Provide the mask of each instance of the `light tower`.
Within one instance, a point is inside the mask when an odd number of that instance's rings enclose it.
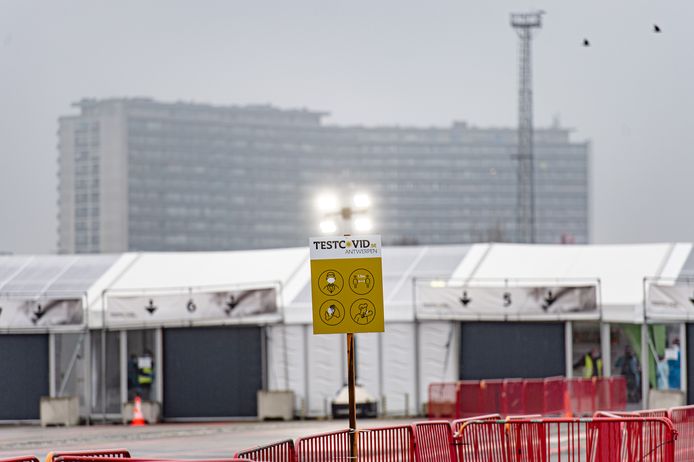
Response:
[[[511,25],[516,31],[519,37],[519,91],[518,112],[517,193],[517,230],[516,234],[518,242],[535,243],[535,211],[534,188],[533,134],[532,85],[531,50],[531,42],[533,34],[533,29],[541,29],[541,21],[544,11],[523,13],[511,13]]]

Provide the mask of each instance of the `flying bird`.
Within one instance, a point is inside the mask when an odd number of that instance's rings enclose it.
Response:
[[[653,29],[654,32],[657,33],[661,33],[661,31],[660,27],[656,24],[654,24]]]
[[[585,47],[589,47],[590,45],[590,43],[588,39],[584,39],[583,42],[583,46]]]

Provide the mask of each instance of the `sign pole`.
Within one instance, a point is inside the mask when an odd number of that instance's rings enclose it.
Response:
[[[350,458],[350,462],[356,462],[357,458],[357,444],[358,440],[357,436],[356,415],[355,388],[356,375],[355,370],[354,337],[353,333],[346,333],[347,346],[348,376],[349,417],[349,426]]]
[[[365,332],[384,332],[384,311],[381,255],[381,237],[377,235],[352,236],[346,235],[342,237],[330,236],[309,239],[311,275],[311,291],[314,334],[346,334],[349,431],[349,462],[358,462],[358,433],[356,419],[357,412],[356,399],[356,355],[354,334]]]

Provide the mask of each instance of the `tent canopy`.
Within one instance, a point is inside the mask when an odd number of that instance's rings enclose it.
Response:
[[[540,245],[494,244],[386,247],[383,252],[384,299],[386,307],[386,320],[390,322],[407,322],[415,319],[414,280],[424,278],[470,281],[514,281],[516,285],[561,284],[597,281],[603,320],[610,322],[643,322],[645,278],[677,279],[685,274],[694,274],[694,256],[691,243],[662,243],[625,245]],[[277,302],[282,310],[284,323],[305,324],[311,321],[308,247],[251,251],[155,253],[128,253],[117,255],[58,255],[0,256],[0,299],[21,298],[29,300],[62,297],[83,298],[93,315],[88,317],[91,326],[96,327],[98,312],[107,306],[103,297],[202,291],[223,288],[227,289],[277,287]]]

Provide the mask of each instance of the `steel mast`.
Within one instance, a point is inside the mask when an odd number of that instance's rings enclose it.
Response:
[[[534,29],[541,29],[541,21],[544,11],[511,14],[511,24],[519,38],[519,89],[518,112],[518,150],[516,156],[518,161],[517,168],[517,223],[516,242],[535,243],[535,208],[534,185],[533,138],[533,113],[531,43]]]

